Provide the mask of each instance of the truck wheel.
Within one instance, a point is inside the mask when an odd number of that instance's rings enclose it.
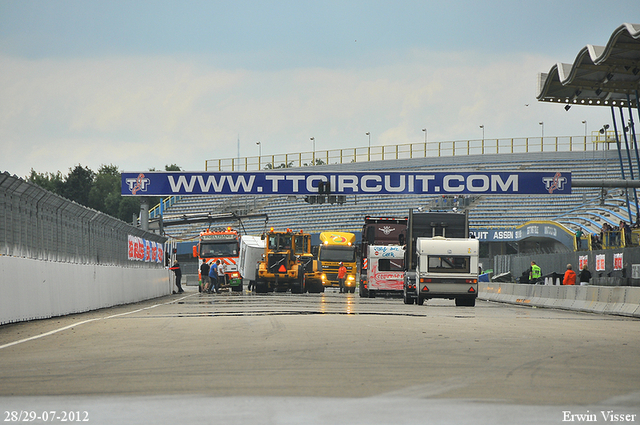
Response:
[[[411,305],[409,304],[414,304],[414,299],[407,294],[406,291],[403,294],[403,300],[404,304]]]
[[[419,305],[423,305],[425,300],[425,298],[420,296],[419,295],[416,301],[417,304]]]
[[[267,285],[265,282],[258,280],[257,279],[254,287],[256,293],[267,293]]]
[[[369,290],[368,293],[368,298],[375,298],[375,292],[371,290]]]

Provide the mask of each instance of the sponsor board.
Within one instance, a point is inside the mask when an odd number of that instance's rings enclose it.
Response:
[[[503,194],[571,194],[571,174],[555,172],[475,172],[453,173],[438,172],[433,173],[379,172],[329,172],[323,173],[301,172],[269,172],[130,172],[122,173],[121,195],[136,196],[205,195],[214,194],[237,195],[309,195],[318,193],[319,182],[328,182],[331,193],[347,195],[352,194],[398,195],[405,194],[451,194],[456,195]]]

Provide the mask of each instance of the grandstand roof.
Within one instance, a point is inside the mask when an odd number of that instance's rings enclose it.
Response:
[[[598,106],[628,106],[637,107],[640,87],[640,24],[633,24],[625,23],[616,29],[612,34],[606,46],[588,45],[579,51],[578,55],[572,64],[560,63],[553,66],[548,73],[539,74],[538,83],[539,93],[536,97],[539,101]]]

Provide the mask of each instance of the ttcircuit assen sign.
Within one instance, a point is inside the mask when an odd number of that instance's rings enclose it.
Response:
[[[446,194],[455,195],[478,194],[571,194],[571,174],[556,172],[443,172],[430,173],[413,172],[385,172],[381,171],[365,172],[270,172],[130,172],[122,173],[122,195],[139,196],[204,195],[218,194],[233,195],[306,195],[317,194],[320,183],[333,194],[348,195],[352,194],[365,195]]]

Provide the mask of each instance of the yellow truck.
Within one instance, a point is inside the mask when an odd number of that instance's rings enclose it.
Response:
[[[356,256],[356,237],[354,233],[340,232],[322,232],[320,235],[320,245],[318,251],[318,260],[320,264],[322,272],[322,281],[323,287],[339,287],[338,272],[341,262],[346,268],[347,272],[345,278],[345,292],[349,292],[354,293],[356,286],[356,273],[357,269]]]
[[[280,292],[289,290],[293,293],[319,292],[323,289],[317,270],[317,265],[311,253],[310,235],[303,232],[295,232],[290,229],[283,231],[276,231],[272,229],[261,236],[265,243],[264,258],[258,262],[255,275],[255,293]]]

